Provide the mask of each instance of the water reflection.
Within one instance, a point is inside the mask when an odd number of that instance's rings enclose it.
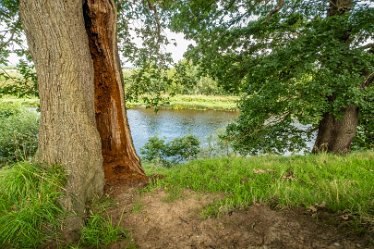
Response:
[[[228,123],[233,122],[238,115],[239,114],[234,112],[212,111],[182,110],[160,110],[157,114],[151,109],[131,109],[127,111],[129,123],[134,143],[135,148],[139,154],[140,152],[140,148],[143,147],[150,137],[157,136],[163,138],[167,141],[189,134],[192,134],[198,137],[203,147],[207,145],[209,138],[219,130],[227,126]]]

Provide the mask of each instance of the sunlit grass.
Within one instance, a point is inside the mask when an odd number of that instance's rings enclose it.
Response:
[[[295,156],[288,157],[282,156],[263,156],[247,158],[226,158],[199,160],[169,169],[160,169],[160,173],[167,177],[156,182],[153,187],[160,187],[171,191],[172,195],[178,189],[187,188],[196,191],[225,193],[225,197],[204,210],[209,215],[215,215],[229,210],[245,208],[254,203],[267,203],[272,206],[280,208],[289,207],[299,207],[322,206],[331,212],[346,213],[364,219],[373,221],[374,213],[374,152],[365,152],[363,153],[356,153],[346,156],[339,156],[323,154],[319,155]],[[147,166],[147,172],[157,173],[158,168]]]
[[[183,109],[206,110],[212,110],[233,111],[237,111],[237,102],[239,98],[235,96],[219,96],[197,95],[177,95],[169,98],[169,103],[162,103],[159,108],[172,109],[176,110]],[[141,101],[134,103],[127,103],[127,107],[130,108],[143,107],[144,105]]]
[[[196,95],[177,95],[169,98],[169,103],[161,103],[159,108],[178,110],[183,109],[206,110],[238,111],[237,102],[239,98],[235,96],[218,96]],[[4,96],[0,99],[0,103],[6,103],[19,104],[28,107],[38,107],[39,103],[39,99],[35,97],[25,98],[18,98],[14,96]],[[145,104],[140,101],[136,102],[127,102],[126,105],[129,108],[145,107]]]
[[[65,175],[61,167],[57,166],[47,168],[26,162],[22,162],[14,165],[10,168],[4,168],[0,170],[0,248],[33,248],[39,246],[53,235],[53,231],[58,227],[59,223],[58,217],[64,212],[57,201],[61,194],[65,181]]]
[[[0,99],[0,105],[1,103],[18,104],[27,107],[38,107],[40,102],[38,98],[34,97],[17,98],[16,96],[12,96],[6,95],[8,96],[2,96]]]

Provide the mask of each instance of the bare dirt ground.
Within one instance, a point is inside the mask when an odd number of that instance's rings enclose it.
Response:
[[[118,205],[111,212],[114,223],[122,218],[122,225],[131,233],[137,248],[143,249],[147,248],[158,249],[183,249],[191,248],[195,249],[216,248],[254,249],[259,248],[263,249],[274,248],[280,249],[307,248],[347,249],[356,248],[374,248],[374,240],[372,232],[360,236],[351,232],[351,229],[337,224],[326,224],[325,218],[317,219],[303,210],[273,210],[263,205],[253,205],[246,210],[237,211],[214,218],[204,219],[201,214],[203,207],[221,197],[187,191],[183,191],[183,198],[171,202],[165,201],[167,194],[161,190],[139,195],[134,189],[126,192],[112,193]],[[110,246],[114,249],[127,248],[128,242],[122,241]]]

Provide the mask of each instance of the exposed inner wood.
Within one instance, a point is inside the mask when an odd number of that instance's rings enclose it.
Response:
[[[124,102],[123,81],[118,54],[116,36],[116,11],[115,6],[112,0],[85,0],[83,7],[86,29],[89,40],[89,45],[94,67],[95,97],[95,103],[96,125],[101,137],[104,173],[107,185],[125,184],[131,184],[146,181],[146,177],[134,148],[126,115]]]

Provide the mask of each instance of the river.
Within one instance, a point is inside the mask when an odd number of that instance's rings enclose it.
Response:
[[[151,109],[129,109],[127,111],[129,123],[135,148],[138,153],[140,153],[140,148],[144,146],[150,137],[157,136],[166,140],[169,141],[175,138],[190,134],[195,135],[200,141],[202,147],[206,147],[210,141],[219,131],[223,131],[226,126],[231,122],[233,122],[238,115],[238,112],[233,112],[215,111],[209,110],[205,111],[191,110],[160,110],[156,113]]]

